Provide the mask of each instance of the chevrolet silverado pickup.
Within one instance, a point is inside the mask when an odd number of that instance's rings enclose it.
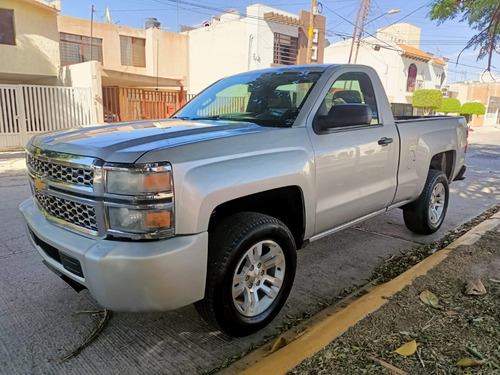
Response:
[[[101,306],[116,311],[166,311],[193,303],[206,321],[235,336],[247,335],[265,326],[278,314],[291,290],[295,274],[297,250],[325,236],[391,209],[402,208],[405,225],[414,233],[429,234],[439,229],[445,217],[449,195],[449,182],[463,178],[467,136],[466,121],[460,117],[394,118],[380,80],[372,68],[360,65],[310,65],[283,67],[247,72],[220,80],[195,97],[168,120],[73,128],[35,136],[27,144],[26,162],[33,195],[19,206],[26,221],[30,238],[47,266],[77,290],[87,288]]]

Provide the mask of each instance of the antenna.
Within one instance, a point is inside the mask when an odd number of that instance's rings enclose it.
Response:
[[[95,10],[94,9],[94,5],[92,5],[91,8],[91,21],[90,38],[90,60],[88,61],[92,61],[93,59],[93,22],[93,18]]]
[[[109,8],[107,5],[105,8],[105,16],[106,20],[105,22],[109,24],[112,24],[112,21],[110,13]]]

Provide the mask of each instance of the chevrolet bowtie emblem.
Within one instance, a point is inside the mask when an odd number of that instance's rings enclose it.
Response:
[[[35,178],[34,183],[34,184],[38,190],[44,190],[46,188],[47,184],[41,181],[41,178]]]

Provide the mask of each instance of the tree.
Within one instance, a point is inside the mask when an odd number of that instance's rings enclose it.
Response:
[[[481,103],[477,102],[467,102],[469,103],[464,103],[460,109],[460,115],[464,115],[466,117],[467,123],[469,123],[474,115],[479,115],[484,114],[486,110],[485,106]]]
[[[432,109],[436,109],[440,107],[442,102],[442,92],[439,90],[420,89],[413,92],[413,96],[412,105],[415,108],[422,108],[425,116],[429,115]]]
[[[467,49],[475,49],[479,48],[478,61],[488,55],[488,60],[487,71],[491,71],[491,63],[493,52],[500,53],[500,2],[497,0],[436,0],[432,6],[430,17],[431,20],[438,20],[438,25],[447,20],[455,19],[457,17],[461,17],[460,22],[466,21],[472,29],[476,30],[479,32],[471,38],[462,52]],[[460,57],[459,54],[457,61]]]
[[[460,101],[458,99],[452,98],[444,98],[443,97],[441,106],[434,111],[437,112],[444,112],[445,114],[452,113],[460,113],[461,105]]]

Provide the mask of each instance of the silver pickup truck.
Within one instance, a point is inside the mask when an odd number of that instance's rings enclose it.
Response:
[[[233,335],[247,335],[265,326],[278,314],[291,290],[296,269],[296,250],[322,237],[394,208],[402,208],[405,225],[413,232],[429,235],[440,228],[447,210],[450,181],[463,178],[467,136],[466,122],[461,117],[435,117],[394,119],[380,80],[372,68],[358,65],[310,65],[285,67],[244,73],[218,81],[196,97],[168,120],[75,128],[36,136],[28,143],[26,160],[33,196],[20,205],[32,242],[49,268],[78,290],[86,287],[101,306],[118,311],[166,311],[193,303],[206,321]]]

